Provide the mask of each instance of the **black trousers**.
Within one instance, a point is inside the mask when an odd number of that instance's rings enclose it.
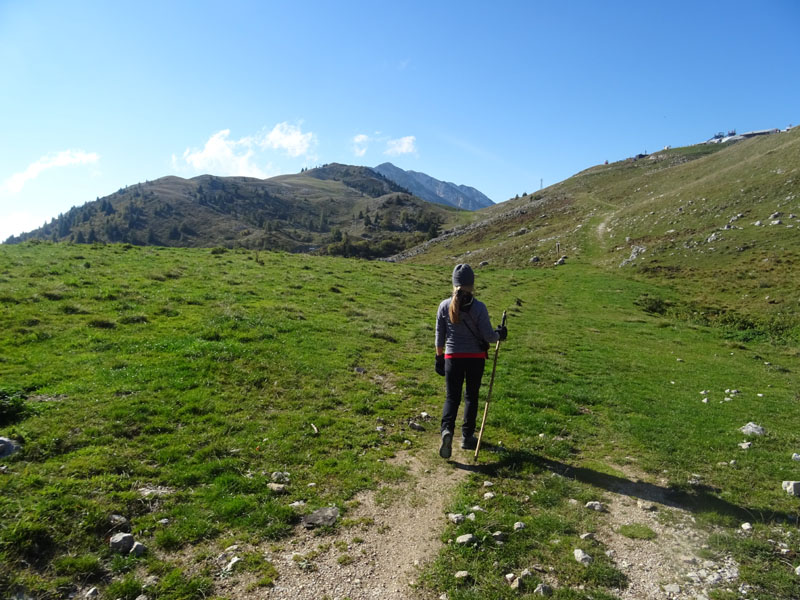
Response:
[[[456,419],[461,400],[462,390],[466,381],[466,389],[464,395],[465,403],[462,426],[462,437],[468,437],[474,434],[478,409],[478,395],[485,364],[485,358],[454,358],[445,360],[446,401],[444,405],[440,431],[448,430],[454,433]]]

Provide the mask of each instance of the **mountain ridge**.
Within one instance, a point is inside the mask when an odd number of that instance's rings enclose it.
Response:
[[[374,166],[373,170],[390,180],[407,189],[413,194],[430,202],[447,205],[467,210],[475,211],[494,205],[494,202],[474,187],[442,181],[424,173],[415,171],[401,169],[389,162]]]
[[[330,163],[317,168],[262,180],[248,177],[222,177],[206,174],[187,179],[172,175],[122,188],[117,192],[71,209],[38,229],[9,238],[5,243],[16,243],[31,239],[82,243],[109,242],[186,247],[236,246],[297,252],[334,253],[372,258],[386,256],[437,234],[444,224],[462,219],[456,210],[422,200],[368,167]]]

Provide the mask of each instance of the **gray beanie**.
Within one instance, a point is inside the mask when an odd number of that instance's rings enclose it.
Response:
[[[453,287],[470,286],[474,285],[474,273],[469,264],[459,264],[454,267],[452,278]]]

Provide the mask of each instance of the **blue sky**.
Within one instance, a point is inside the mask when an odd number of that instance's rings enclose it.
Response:
[[[763,129],[800,123],[800,1],[702,2],[433,1],[227,1],[96,2],[88,1],[0,0],[0,239],[34,228],[70,208],[128,185],[172,174],[188,178],[204,173],[269,177],[328,162],[375,166],[386,161],[442,179],[476,187],[497,202],[554,183],[592,165],[658,149],[701,142],[718,131]]]

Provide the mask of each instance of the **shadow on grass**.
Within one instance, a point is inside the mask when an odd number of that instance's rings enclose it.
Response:
[[[454,467],[471,472],[481,473],[489,477],[498,476],[512,466],[522,464],[530,464],[550,472],[615,493],[689,511],[697,514],[714,513],[741,521],[768,523],[797,523],[800,519],[798,514],[770,510],[763,507],[752,507],[736,505],[720,498],[715,494],[720,490],[707,486],[693,486],[690,491],[643,482],[601,472],[588,468],[571,465],[523,450],[513,451],[500,447],[490,445],[481,448],[498,455],[498,460],[484,464],[473,464],[471,454],[465,462],[451,461]]]

